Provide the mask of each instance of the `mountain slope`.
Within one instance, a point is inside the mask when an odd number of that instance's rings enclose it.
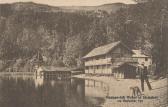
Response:
[[[55,7],[47,5],[39,4],[31,2],[15,2],[17,3],[7,4],[1,4],[0,6],[1,8],[6,7],[10,7],[12,10],[17,11],[29,11],[30,10],[38,12],[37,11],[41,12],[39,11],[44,12],[56,12],[60,10],[58,7]]]
[[[128,5],[128,8],[125,10],[124,4],[107,4],[99,6],[88,6],[90,7],[80,6],[76,7],[70,6],[62,6],[56,7],[45,5],[38,4],[30,2],[22,3],[4,4],[0,4],[0,60],[4,61],[7,60],[14,60],[18,59],[31,58],[40,51],[42,51],[41,53],[48,58],[47,65],[58,65],[73,66],[82,65],[82,61],[81,58],[94,48],[111,42],[120,40],[130,47],[134,49],[140,49],[151,52],[154,60],[158,67],[158,69],[161,65],[163,69],[166,69],[168,63],[167,50],[167,30],[168,26],[167,21],[168,14],[166,14],[167,10],[166,6],[167,0],[153,0],[153,2],[132,5]],[[166,11],[165,12],[162,29],[162,34],[160,34],[160,23],[162,14],[163,7]],[[106,15],[106,13],[102,11],[94,12],[98,9],[102,9],[110,13],[112,11],[116,13]],[[75,11],[93,11],[91,12],[78,12]],[[124,7],[119,11],[117,11],[120,7]],[[128,24],[128,18],[131,19]],[[98,12],[102,13],[104,14],[99,14]],[[100,18],[101,15],[104,16]],[[150,48],[155,47],[152,49]]]
[[[3,8],[10,7],[11,10],[20,11],[27,11],[29,10],[34,11],[38,12],[36,11],[47,12],[57,12],[61,11],[65,12],[69,12],[84,11],[94,11],[101,10],[105,11],[109,13],[113,12],[113,13],[120,9],[121,8],[126,6],[126,4],[120,3],[106,4],[98,6],[55,6],[57,7],[41,4],[39,4],[31,2],[16,2],[18,3],[6,4],[0,4],[0,10],[3,10]]]

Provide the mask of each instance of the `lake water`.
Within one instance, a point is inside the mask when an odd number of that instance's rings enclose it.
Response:
[[[48,79],[50,80],[45,80],[41,78],[29,77],[1,77],[0,80],[0,107],[101,107],[105,101],[105,97],[106,97],[108,93],[106,84],[105,84],[101,82],[90,80],[85,80],[81,79],[73,78],[66,80],[56,80]]]

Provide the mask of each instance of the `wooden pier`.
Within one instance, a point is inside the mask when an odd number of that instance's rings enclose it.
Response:
[[[17,68],[9,68],[5,71],[4,72],[0,72],[0,76],[36,76],[36,78],[38,77],[46,79],[57,79],[61,80],[63,79],[67,79],[71,78],[72,75],[76,75],[84,73],[81,69],[73,68],[62,67],[46,66],[41,66],[36,68],[31,72],[26,72],[22,71]]]

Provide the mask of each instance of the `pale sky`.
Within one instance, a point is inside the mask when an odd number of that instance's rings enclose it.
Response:
[[[46,4],[54,6],[92,6],[105,4],[110,3],[114,3],[119,2],[129,4],[134,3],[133,0],[0,0],[0,3],[6,3],[21,2],[31,2],[29,1],[37,3]]]

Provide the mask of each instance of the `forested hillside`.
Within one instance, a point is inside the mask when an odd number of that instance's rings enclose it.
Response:
[[[49,65],[62,66],[82,66],[82,57],[86,54],[92,49],[101,45],[120,40],[127,44],[130,48],[135,49],[142,49],[144,53],[151,55],[153,57],[154,63],[156,63],[158,72],[167,71],[168,59],[168,44],[167,46],[168,38],[168,0],[150,0],[144,3],[139,3],[132,5],[126,5],[122,6],[113,12],[109,13],[109,11],[98,9],[100,10],[78,11],[70,12],[66,11],[62,11],[60,7],[51,7],[49,6],[31,3],[0,4],[0,58],[2,61],[13,60],[21,60],[30,59],[40,51],[46,58],[45,64]],[[26,63],[25,62],[20,65],[25,67]],[[3,67],[9,67],[6,65],[2,65]],[[114,9],[109,7],[105,9]]]

